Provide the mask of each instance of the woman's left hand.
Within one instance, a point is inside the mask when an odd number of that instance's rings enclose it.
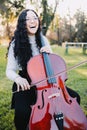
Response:
[[[41,54],[43,52],[49,53],[52,53],[52,51],[50,47],[48,46],[43,46],[40,50]]]

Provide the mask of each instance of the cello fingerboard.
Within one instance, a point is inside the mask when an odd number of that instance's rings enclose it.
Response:
[[[46,71],[46,74],[48,79],[48,83],[56,83],[56,78],[55,77],[51,77],[54,76],[54,74],[51,63],[49,56],[50,55],[45,52],[43,52],[43,57]]]

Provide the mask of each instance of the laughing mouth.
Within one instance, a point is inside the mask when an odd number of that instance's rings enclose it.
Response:
[[[36,26],[31,26],[33,27],[29,27],[32,28],[36,28]]]

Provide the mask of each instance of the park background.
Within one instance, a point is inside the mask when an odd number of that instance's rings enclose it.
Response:
[[[27,8],[35,9],[38,13],[40,17],[41,21],[42,29],[43,33],[48,39],[51,45],[52,49],[54,53],[59,55],[65,60],[67,67],[68,68],[73,66],[84,61],[87,61],[87,43],[86,45],[87,39],[87,14],[85,5],[87,5],[87,4],[86,0],[83,0],[84,6],[80,0],[75,1],[73,0],[73,4],[71,0],[54,0],[54,3],[50,0],[21,0],[0,0],[0,130],[15,130],[13,122],[14,118],[14,110],[11,110],[10,107],[12,93],[11,91],[13,82],[7,79],[5,72],[6,66],[7,61],[6,56],[8,44],[13,35],[13,33],[16,27],[16,24],[17,18],[21,10]],[[66,85],[79,93],[81,97],[81,107],[86,115],[87,117],[87,63],[85,63],[78,67],[68,72],[67,71],[68,76],[68,80],[66,81]],[[71,43],[67,46],[66,47],[66,43]],[[77,8],[76,5],[80,5]]]

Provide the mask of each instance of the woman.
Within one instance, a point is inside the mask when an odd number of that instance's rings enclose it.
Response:
[[[12,108],[16,109],[15,110],[15,114],[14,121],[16,129],[17,130],[26,130],[29,121],[31,110],[30,104],[35,104],[37,97],[35,86],[30,88],[31,79],[30,78],[27,73],[26,67],[28,62],[30,58],[34,56],[40,54],[38,53],[44,52],[51,53],[52,51],[49,45],[48,41],[41,33],[40,21],[38,16],[34,10],[32,10],[26,9],[28,10],[23,10],[19,16],[16,30],[14,34],[14,36],[10,43],[8,51],[8,60],[6,70],[6,74],[9,79],[13,81],[14,81],[13,88],[13,92],[17,91],[17,92],[13,94],[12,101]],[[45,42],[45,46],[43,47],[42,48],[42,43],[41,38],[42,36]],[[72,90],[71,92],[73,92]],[[75,94],[74,96],[76,96]]]
[[[19,92],[13,94],[12,103],[12,108],[15,108],[15,116],[14,120],[15,124],[17,130],[26,130],[26,127],[29,121],[29,120],[31,109],[29,106],[34,103],[36,99],[36,94],[35,87],[32,87],[30,90],[30,79],[27,74],[26,67],[28,60],[33,56],[37,55],[41,52],[45,51],[49,53],[49,52],[53,52],[52,51],[46,38],[43,35],[44,40],[46,45],[45,46],[41,48],[41,38],[40,34],[41,32],[40,21],[38,16],[35,11],[31,10],[23,10],[19,16],[18,21],[17,28],[14,34],[14,37],[10,43],[9,49],[8,52],[8,61],[6,69],[6,74],[9,79],[15,82],[13,85],[13,91],[19,91],[19,89],[23,90]],[[26,90],[27,91],[22,91],[24,90]],[[19,72],[19,73],[16,72],[20,71]],[[35,96],[33,96],[34,94]],[[20,85],[20,88],[19,87]]]

